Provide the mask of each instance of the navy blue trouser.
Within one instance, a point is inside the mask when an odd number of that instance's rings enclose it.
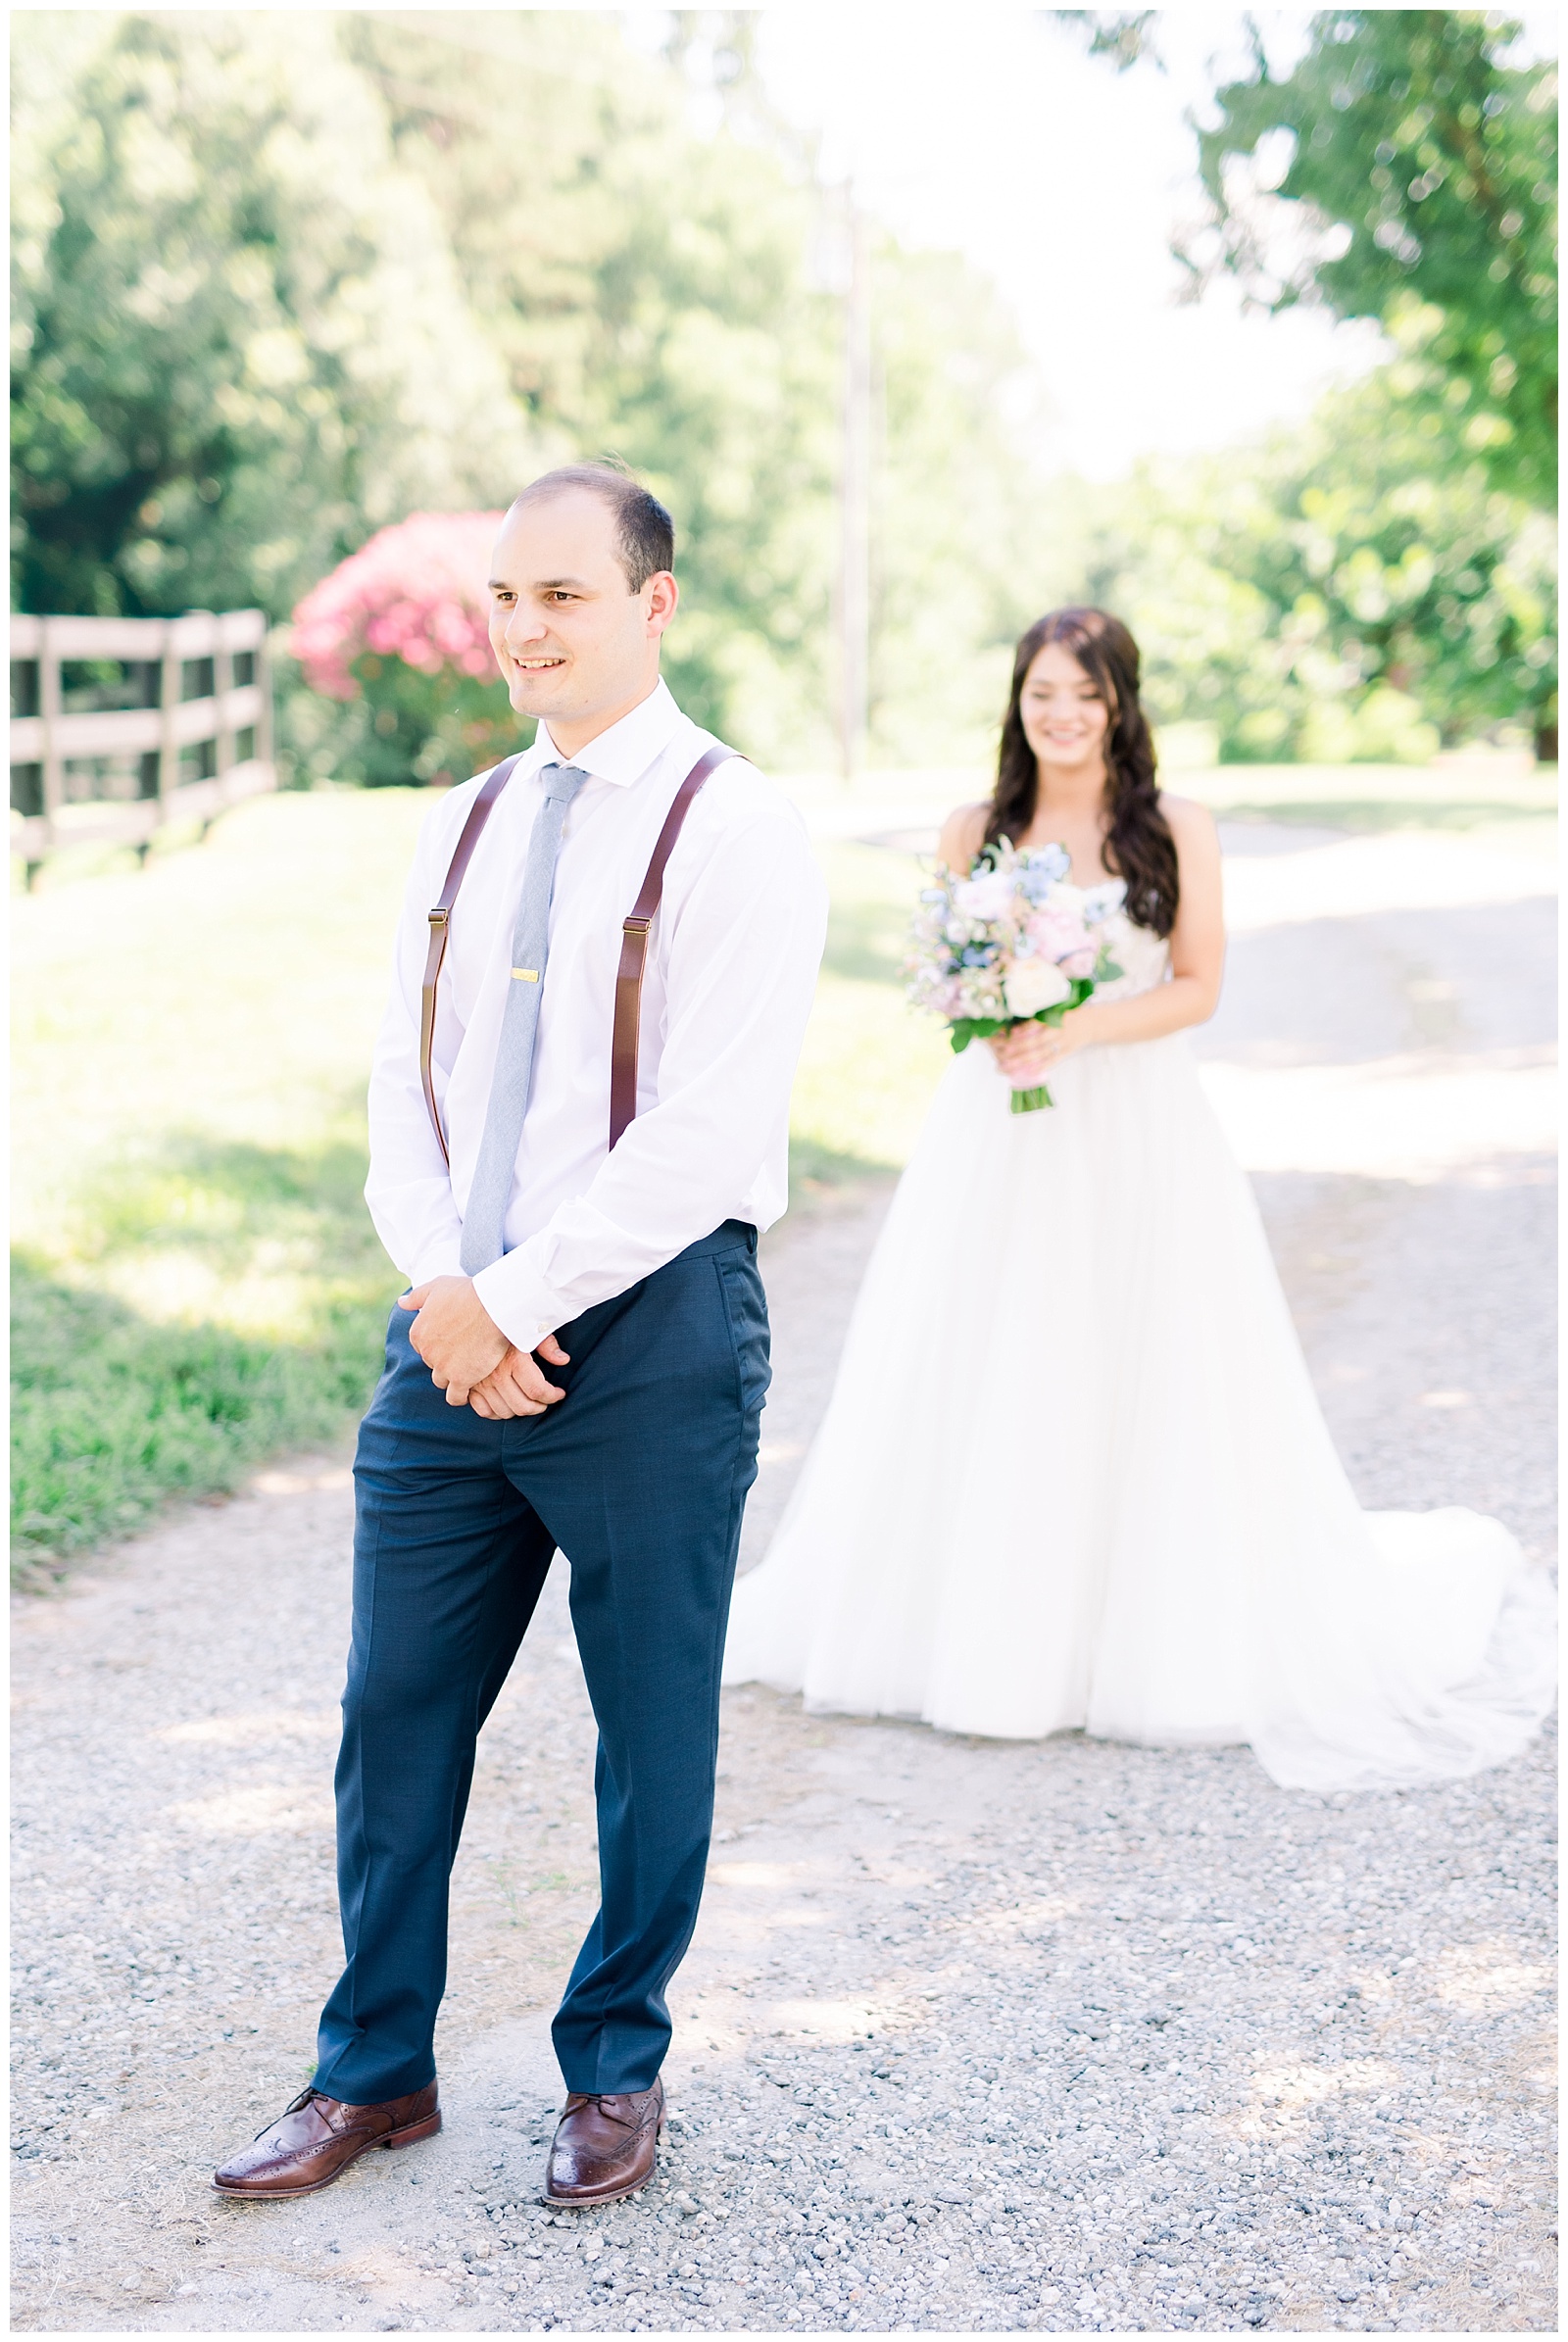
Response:
[[[469,1793],[477,1733],[508,1675],[558,1545],[570,1564],[570,1610],[600,1736],[596,1772],[602,1897],[553,2026],[567,2090],[608,2094],[651,2087],[670,2038],[665,1989],[695,1928],[711,1827],[721,1659],[745,1496],[755,1479],[760,1416],[768,1381],[768,1328],[753,1227],[730,1221],[644,1281],[559,1330],[570,1366],[546,1370],[566,1391],[544,1415],[495,1423],[448,1403],[410,1342],[411,1315],[394,1309],[384,1373],[359,1434],[352,1639],[337,1781],[339,1889],[347,1965],[321,2015],[316,2086],[335,2099],[373,2104],[422,2088],[434,2075],[433,2032],[446,1976],[449,1879]]]

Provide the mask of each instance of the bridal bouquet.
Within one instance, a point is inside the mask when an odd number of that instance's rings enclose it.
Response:
[[[906,969],[909,1000],[949,1021],[953,1050],[1030,1020],[1058,1025],[1066,1013],[1089,999],[1098,985],[1121,975],[1099,932],[1120,903],[1119,883],[1083,891],[1066,883],[1072,863],[1064,849],[1054,845],[1021,854],[1005,840],[984,847],[967,878],[938,866],[935,883],[921,893]],[[1011,1111],[1026,1112],[1054,1104],[1045,1084],[1011,1092]]]

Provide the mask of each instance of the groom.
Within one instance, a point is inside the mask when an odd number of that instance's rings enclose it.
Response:
[[[695,1927],[711,1826],[720,1662],[744,1499],[754,1478],[769,1347],[757,1235],[785,1210],[788,1098],[824,937],[825,894],[797,814],[760,774],[682,714],[659,675],[660,642],[677,608],[671,519],[650,493],[614,470],[584,464],[536,479],[508,512],[495,547],[489,637],[516,712],[541,719],[533,748],[442,800],[425,820],[408,892],[370,1087],[370,1211],[388,1251],[410,1276],[359,1443],[352,1639],[337,1781],[339,1889],[347,1965],[321,2015],[315,2083],[214,2177],[220,2193],[271,2200],[324,2187],[368,2147],[413,2143],[441,2127],[432,2037],[445,1983],[449,1879],[471,1781],[476,1736],[508,1674],[558,1546],[569,1564],[571,1614],[596,1721],[601,1899],[552,2028],[567,2093],[545,2177],[548,2201],[582,2206],[627,2195],[651,2177],[664,2102],[659,2074],[671,2032],[664,1993]]]

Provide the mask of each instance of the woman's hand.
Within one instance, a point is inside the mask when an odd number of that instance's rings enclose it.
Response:
[[[990,1037],[989,1044],[1001,1070],[1014,1090],[1032,1088],[1049,1079],[1050,1072],[1065,1058],[1084,1046],[1094,1037],[1087,1023],[1090,1004],[1067,1012],[1057,1025],[1031,1021],[1016,1025],[1004,1034]]]

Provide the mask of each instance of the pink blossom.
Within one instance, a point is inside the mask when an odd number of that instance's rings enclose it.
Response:
[[[502,516],[499,512],[417,513],[379,532],[310,591],[293,612],[293,649],[313,689],[339,699],[353,699],[360,689],[350,669],[365,653],[399,659],[423,674],[434,675],[447,666],[478,679],[495,671],[487,636],[489,556]]]
[[[1090,946],[1069,953],[1058,962],[1063,973],[1072,978],[1088,978],[1093,976],[1098,956],[1096,951]]]
[[[1028,922],[1028,931],[1037,951],[1054,961],[1060,962],[1070,956],[1088,950],[1092,966],[1094,955],[1093,947],[1082,919],[1076,909],[1058,905],[1048,905],[1033,913]]]

